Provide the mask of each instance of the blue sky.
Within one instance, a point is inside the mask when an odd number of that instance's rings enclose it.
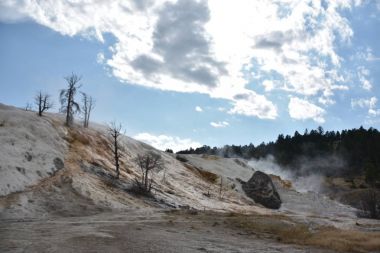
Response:
[[[360,126],[380,128],[379,84],[380,78],[380,1],[222,1],[211,0],[207,1],[184,0],[170,1],[78,1],[74,4],[69,1],[5,1],[0,4],[0,102],[21,107],[33,101],[33,96],[40,90],[51,94],[55,101],[55,111],[59,110],[58,93],[65,85],[64,77],[73,72],[82,75],[82,90],[97,99],[92,119],[101,123],[117,120],[123,124],[127,134],[162,149],[171,148],[176,150],[203,144],[218,146],[226,144],[247,144],[275,140],[279,133],[289,134],[322,125],[326,130],[338,130]]]

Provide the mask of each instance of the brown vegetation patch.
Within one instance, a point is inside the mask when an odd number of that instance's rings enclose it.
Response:
[[[280,214],[263,215],[254,213],[248,214],[244,214],[231,212],[225,213],[219,213],[211,211],[201,212],[198,211],[198,215],[190,219],[198,219],[204,223],[213,224],[216,222],[227,229],[234,229],[238,231],[238,234],[249,235],[254,235],[258,238],[262,238],[273,239],[288,244],[292,244],[333,250],[339,252],[353,252],[357,253],[372,252],[380,252],[380,232],[361,231],[352,229],[348,230],[343,230],[328,226],[311,227],[309,223],[303,223],[292,220],[290,217]],[[178,216],[187,218],[191,216],[183,211],[177,211],[175,212],[170,212],[168,218],[173,218],[173,216]]]
[[[84,145],[89,145],[90,143],[90,138],[84,133],[82,133],[76,130],[71,129],[69,130],[70,136],[70,138],[69,143],[78,142]]]
[[[94,136],[96,136],[95,141],[97,145],[97,146],[101,147],[105,149],[109,148],[109,140],[104,136],[100,133],[98,133]]]
[[[219,160],[219,157],[214,155],[208,155],[204,154],[203,156],[202,154],[202,158],[208,160]]]
[[[235,160],[234,158],[234,162],[240,166],[244,167],[244,168],[248,167],[246,163],[236,158]]]
[[[269,235],[278,240],[285,243],[312,246],[335,250],[341,252],[363,252],[380,251],[380,232],[368,232],[352,230],[341,230],[334,227],[322,227],[312,230],[307,224],[294,222],[281,216],[237,215],[231,218],[232,225],[248,232],[261,233]]]
[[[195,174],[197,175],[204,180],[210,183],[216,183],[217,179],[219,178],[217,174],[207,171],[189,164],[185,163],[184,166]]]
[[[331,248],[341,252],[371,252],[380,250],[380,232],[366,232],[350,230],[339,230],[335,228],[327,227],[329,228],[324,228],[317,232],[313,234],[306,240],[306,244],[319,246],[327,248]]]
[[[217,183],[216,182],[218,178],[218,175],[217,175],[214,173],[201,169],[197,168],[199,172],[203,179],[204,179],[209,182],[213,183]]]
[[[53,118],[49,118],[50,121],[53,127],[57,129],[63,125],[61,124],[63,124],[61,120]]]
[[[282,178],[276,175],[272,175],[272,173],[270,176],[272,180],[277,182],[284,188],[288,189],[292,189],[292,182],[288,180],[280,179]]]

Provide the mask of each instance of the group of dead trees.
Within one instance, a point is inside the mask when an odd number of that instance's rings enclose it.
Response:
[[[137,164],[140,169],[141,173],[141,179],[140,181],[136,179],[135,180],[135,186],[137,186],[139,190],[140,189],[146,192],[150,192],[152,188],[153,178],[148,176],[155,170],[161,170],[163,167],[163,162],[161,156],[158,154],[153,152],[149,152],[143,155],[138,155],[135,159],[136,164]]]
[[[134,184],[132,188],[135,193],[150,194],[152,188],[153,180],[152,175],[154,171],[162,169],[164,164],[161,155],[152,151],[144,154],[138,154],[136,158],[132,161],[139,167],[140,171],[140,179],[135,179]],[[109,140],[109,148],[112,152],[116,174],[114,178],[119,179],[121,166],[120,159],[124,156],[125,152],[124,146],[121,139],[122,135],[122,125],[115,122],[111,122],[108,127]]]
[[[95,106],[95,100],[87,94],[78,90],[83,86],[80,83],[82,78],[74,73],[64,78],[67,83],[67,88],[61,90],[59,96],[60,106],[60,112],[65,114],[65,126],[72,126],[74,122],[74,116],[79,113],[82,113],[83,119],[83,125],[86,129],[88,127],[91,113]],[[141,171],[141,179],[134,182],[134,189],[139,191],[141,193],[150,193],[152,188],[153,181],[152,176],[153,171],[161,169],[163,165],[162,159],[160,155],[154,152],[149,152],[142,155],[138,155],[134,160],[134,161]],[[122,132],[122,128],[121,124],[117,124],[113,122],[108,126],[109,144],[109,148],[112,152],[115,169],[115,179],[119,179],[121,167],[121,159],[125,151],[124,147],[121,140]],[[53,107],[52,99],[50,95],[39,91],[35,97],[35,104],[38,111],[38,115],[42,117],[44,113]],[[78,91],[82,96],[81,104],[78,102],[77,97]],[[32,105],[28,103],[24,110],[32,110]]]
[[[95,100],[91,96],[84,92],[80,92],[82,96],[82,104],[78,103],[76,96],[78,92],[82,85],[80,83],[81,77],[73,73],[72,74],[64,78],[67,83],[67,88],[60,91],[59,99],[61,105],[60,112],[65,114],[65,122],[66,126],[71,126],[74,121],[74,115],[82,112],[83,120],[83,125],[86,129],[89,125],[89,122],[91,113],[95,106]],[[50,95],[41,91],[39,91],[35,97],[34,102],[37,108],[37,112],[38,116],[43,116],[44,112],[49,110],[49,109],[53,108],[53,104],[52,99]],[[25,108],[26,111],[32,110],[32,105],[28,103]]]

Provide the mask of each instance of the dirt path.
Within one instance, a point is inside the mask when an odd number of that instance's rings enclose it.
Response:
[[[133,210],[122,213],[104,213],[94,216],[59,218],[52,220],[41,220],[19,221],[6,220],[0,221],[0,252],[326,252],[326,250],[313,249],[277,242],[271,235],[264,233],[252,233],[230,226],[225,216],[211,218],[198,214],[167,213],[161,210],[151,209],[149,210]]]

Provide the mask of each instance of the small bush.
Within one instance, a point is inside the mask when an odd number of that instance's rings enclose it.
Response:
[[[135,180],[131,187],[128,189],[128,193],[129,192],[136,195],[141,196],[142,196],[150,198],[154,198],[153,194],[152,194],[150,190],[151,189],[147,190],[142,183],[137,180]]]
[[[184,164],[185,167],[197,175],[204,180],[210,183],[216,183],[217,179],[219,178],[217,174],[201,169],[203,168],[198,168],[192,165],[188,164]]]
[[[200,169],[198,169],[198,171],[202,177],[202,178],[211,183],[216,183],[217,179],[218,179],[218,175],[214,173],[204,170]]]
[[[178,161],[183,162],[188,162],[188,158],[187,160],[184,156],[177,155],[176,158]]]

